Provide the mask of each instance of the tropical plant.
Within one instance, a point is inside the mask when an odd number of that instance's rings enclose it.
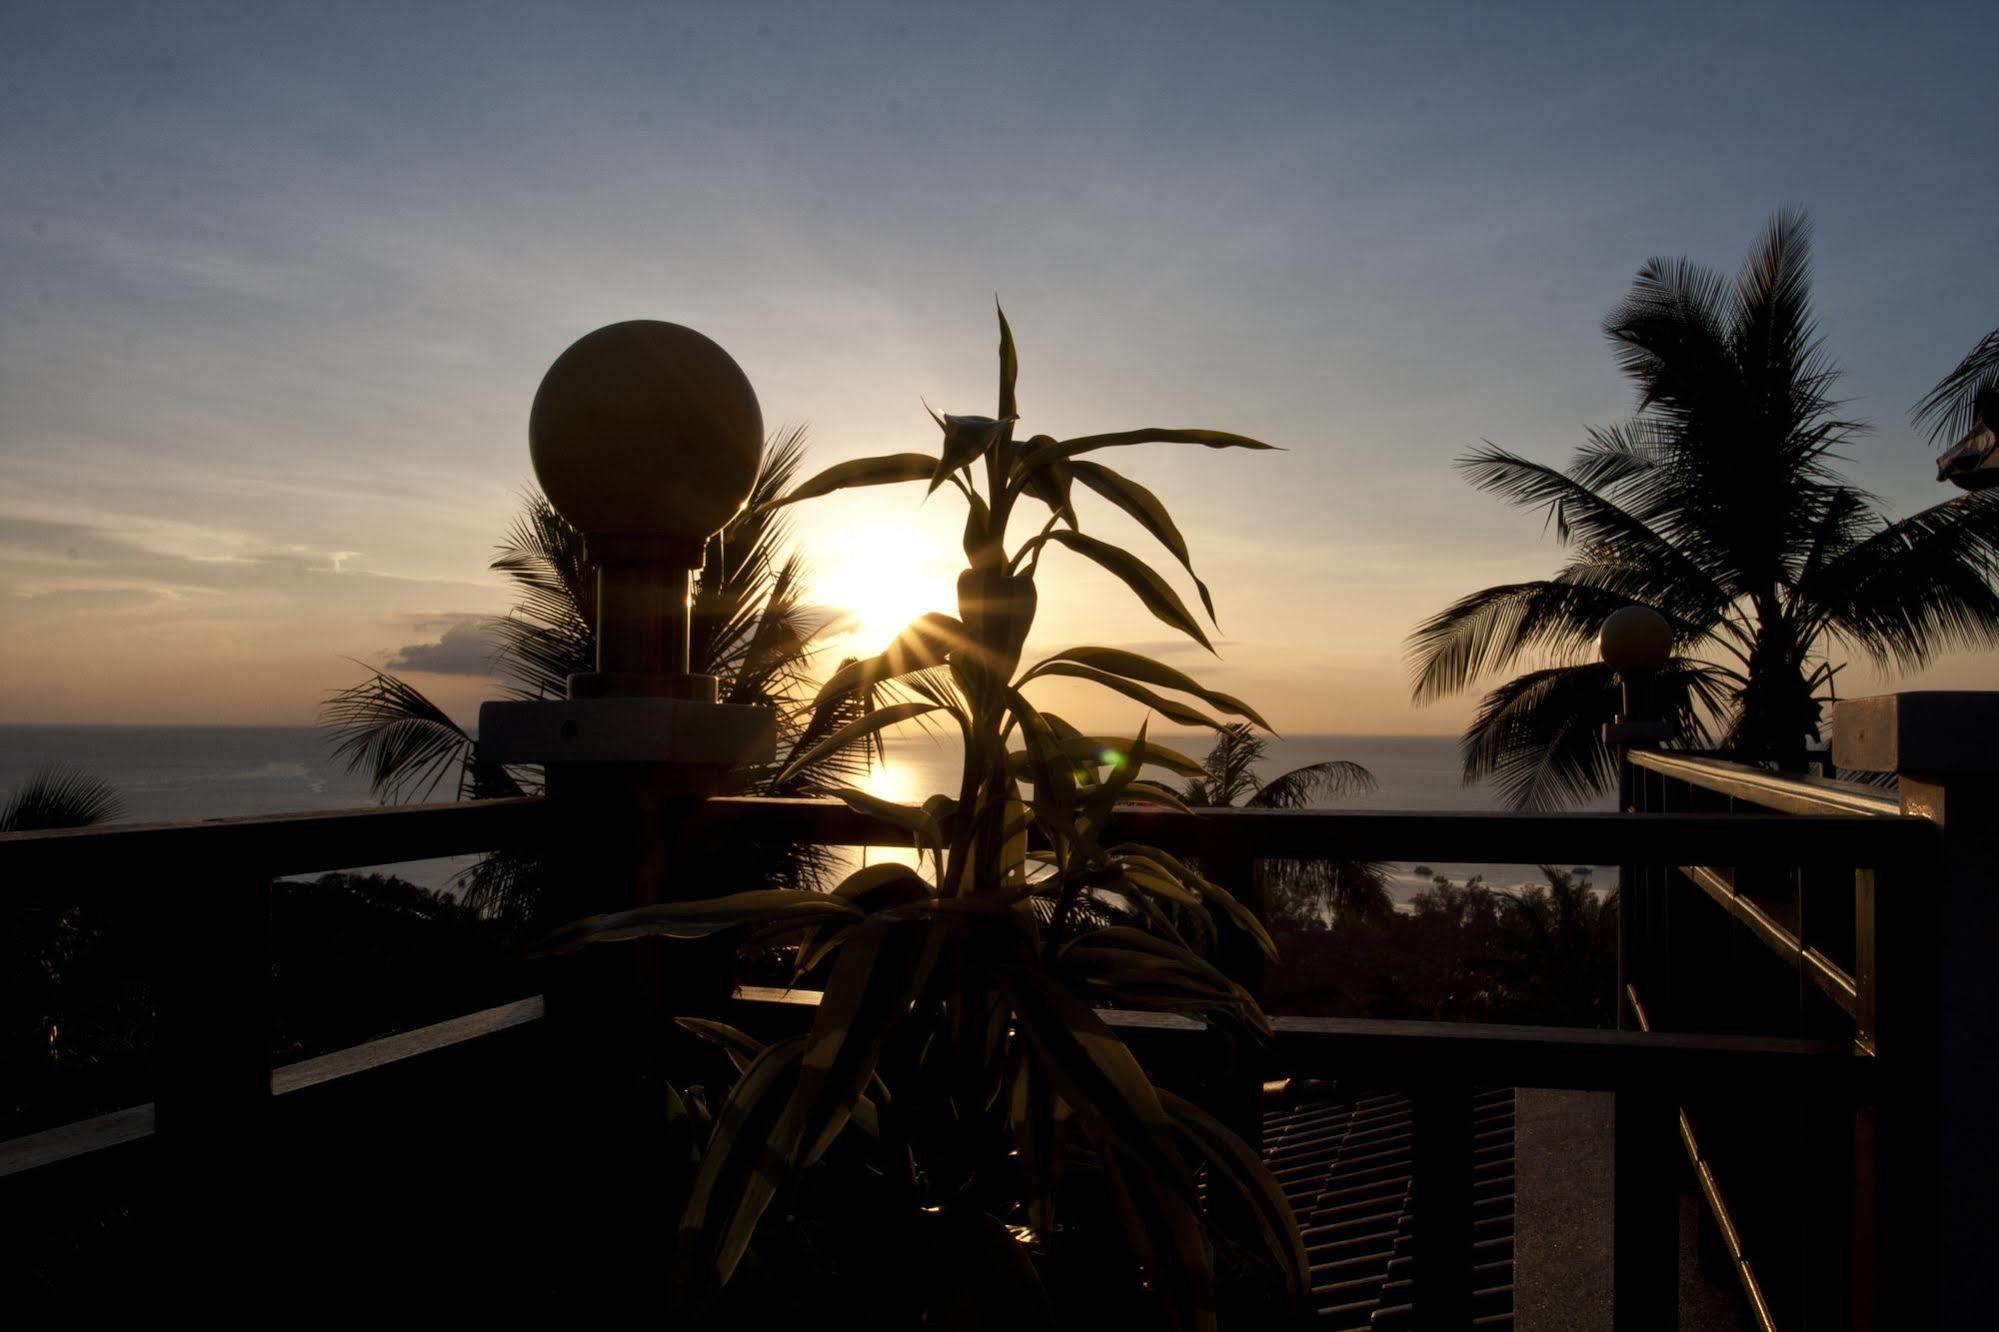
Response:
[[[8,1001],[0,1035],[0,1133],[14,1134],[38,1125],[37,1120],[89,1096],[120,1070],[105,1067],[133,1047],[132,1032],[144,1024],[146,1005],[132,992],[132,948],[124,935],[105,928],[117,912],[100,904],[43,905],[9,900],[0,904],[0,976],[6,977]],[[120,818],[124,808],[115,790],[93,774],[54,765],[34,772],[0,807],[0,834],[79,828]]]
[[[550,942],[556,949],[645,936],[797,938],[799,970],[826,975],[810,1033],[765,1046],[735,1030],[699,1024],[741,1064],[684,1209],[671,1282],[680,1301],[702,1305],[730,1280],[774,1198],[792,1198],[819,1168],[894,1190],[901,1223],[950,1226],[958,1265],[989,1261],[1047,1317],[1039,1280],[1089,1192],[1100,1196],[1173,1326],[1215,1326],[1215,1255],[1254,1246],[1294,1300],[1304,1293],[1306,1259],[1291,1208],[1253,1149],[1196,1104],[1157,1086],[1096,1008],[1103,1005],[1197,1015],[1237,1042],[1259,1039],[1268,1025],[1254,998],[1203,955],[1226,929],[1244,931],[1274,955],[1263,925],[1226,890],[1158,847],[1114,840],[1113,808],[1125,801],[1186,808],[1147,768],[1198,777],[1200,765],[1146,738],[1090,736],[1027,698],[1037,681],[1089,680],[1181,724],[1222,728],[1201,706],[1262,724],[1250,706],[1135,652],[1097,646],[1071,647],[1021,669],[1043,556],[1060,548],[1110,571],[1161,621],[1207,647],[1204,629],[1163,576],[1127,551],[1083,533],[1072,498],[1078,484],[1132,517],[1192,573],[1185,540],[1153,492],[1086,455],[1154,441],[1261,450],[1269,446],[1223,431],[1153,428],[1059,440],[1043,434],[1016,442],[1016,348],[1002,313],[996,415],[940,417],[942,450],[860,459],[827,469],[776,503],[901,481],[957,490],[967,505],[957,615],[923,615],[880,656],[843,666],[817,693],[815,724],[892,679],[911,697],[845,723],[793,758],[785,778],[841,745],[924,716],[957,725],[965,754],[959,791],[915,805],[895,805],[849,788],[846,802],[910,830],[918,865],[881,864],[854,873],[829,894],[765,891],[654,906],[574,923]],[[1034,535],[1008,548],[1010,522],[1029,503],[1048,511]],[[1234,1207],[1241,1226],[1217,1231],[1203,1222],[1209,1206]]]
[[[115,790],[101,779],[80,770],[50,766],[33,773],[0,809],[0,833],[7,833],[82,827],[122,818],[123,805]]]
[[[1186,781],[1182,798],[1190,807],[1306,808],[1320,801],[1374,790],[1377,780],[1363,764],[1332,759],[1295,768],[1264,782],[1258,772],[1267,756],[1268,741],[1246,722],[1225,724],[1201,763],[1202,775]],[[1389,868],[1385,862],[1341,860],[1264,860],[1256,863],[1256,900],[1269,914],[1299,922],[1328,924],[1342,916],[1376,916],[1394,909],[1388,889]]]
[[[1912,414],[1916,425],[1928,428],[1933,443],[1953,441],[1967,433],[1976,425],[1980,400],[1993,401],[1993,395],[1999,395],[1999,329],[1993,329],[1917,405]]]
[[[1920,668],[1939,650],[1991,643],[1999,632],[1999,599],[1992,582],[1999,551],[1999,498],[1968,494],[1895,521],[1881,515],[1873,498],[1841,477],[1835,450],[1861,431],[1830,395],[1839,373],[1826,356],[1811,310],[1808,219],[1778,213],[1733,281],[1685,259],[1648,261],[1604,325],[1620,367],[1638,388],[1638,414],[1627,424],[1591,431],[1566,471],[1487,445],[1458,464],[1474,486],[1545,516],[1572,558],[1553,578],[1493,586],[1466,596],[1420,625],[1410,637],[1415,699],[1430,703],[1537,657],[1541,663],[1488,691],[1461,741],[1465,780],[1494,779],[1514,806],[1546,808],[1606,790],[1615,768],[1600,728],[1618,709],[1612,672],[1592,658],[1596,634],[1610,612],[1645,604],[1665,616],[1674,634],[1672,656],[1650,685],[1651,707],[1681,747],[1720,743],[1751,760],[1802,771],[1842,656],[1861,655],[1880,668]]]
[[[689,651],[692,671],[718,676],[720,702],[768,707],[778,715],[779,762],[739,771],[729,788],[736,794],[794,795],[857,776],[872,758],[867,743],[821,746],[828,733],[861,714],[866,698],[821,715],[810,710],[808,674],[825,619],[804,604],[802,561],[786,549],[790,536],[785,515],[771,506],[795,477],[803,457],[804,432],[794,428],[767,441],[760,476],[745,509],[710,543],[695,585]],[[568,675],[595,669],[595,569],[586,556],[583,535],[536,492],[527,495],[490,567],[506,576],[519,592],[513,613],[490,622],[495,666],[511,698],[530,701],[564,697]],[[480,761],[472,735],[414,685],[384,669],[332,696],[321,712],[350,771],[367,771],[374,792],[389,801],[427,798],[452,777],[460,799],[518,796],[541,789],[541,771]],[[519,923],[531,921],[541,899],[541,860],[528,852],[501,852],[484,857],[463,876],[467,903],[488,914]],[[823,849],[803,843],[757,846],[731,864],[769,886],[818,887],[835,862]],[[811,762],[791,761],[809,748]]]

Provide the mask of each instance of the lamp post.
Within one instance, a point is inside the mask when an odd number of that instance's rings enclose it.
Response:
[[[600,328],[571,344],[544,374],[529,416],[530,451],[537,477],[555,510],[585,534],[586,557],[595,565],[596,670],[570,676],[567,700],[485,703],[480,712],[479,753],[488,762],[546,764],[552,827],[551,857],[570,886],[553,908],[578,914],[661,901],[669,874],[666,834],[687,803],[715,793],[733,767],[772,758],[775,723],[768,709],[716,703],[716,679],[689,671],[691,571],[699,566],[706,541],[742,508],[754,485],[761,457],[762,420],[755,393],[741,369],[721,347],[691,328],[639,319]]]
[[[536,393],[529,419],[530,451],[537,477],[555,510],[585,534],[585,551],[595,570],[596,670],[570,676],[566,700],[485,703],[480,711],[479,754],[487,762],[544,764],[549,815],[547,915],[554,920],[654,903],[673,893],[681,829],[702,800],[720,790],[731,769],[774,757],[775,719],[766,708],[718,703],[715,677],[689,671],[690,581],[708,539],[742,509],[754,485],[761,459],[762,418],[753,388],[729,353],[692,328],[641,319],[610,325],[579,338],[552,363]],[[579,1020],[609,1034],[680,1008],[665,992],[665,966],[657,950],[640,949],[635,966],[626,959],[590,959],[589,980],[551,977],[549,1003],[580,1006]],[[682,1001],[714,987],[727,972],[724,964],[678,967],[673,987]],[[696,896],[716,890],[705,882],[678,890]]]
[[[576,340],[545,372],[529,414],[529,445],[536,476],[555,510],[584,533],[586,558],[595,568],[596,669],[569,676],[566,699],[485,703],[480,710],[478,756],[494,763],[544,765],[548,809],[543,915],[550,922],[728,890],[691,871],[687,821],[737,767],[774,758],[775,720],[769,709],[718,703],[716,678],[690,671],[691,579],[710,537],[744,507],[762,459],[762,418],[754,391],[737,363],[713,341],[682,325],[643,320],[607,325]],[[670,1018],[717,1007],[728,997],[733,947],[664,949],[655,941],[543,960],[540,980],[547,1006],[549,1062],[528,1100],[547,1113],[549,1142],[614,1143],[626,1154],[615,1178],[597,1178],[560,1158],[523,1170],[552,1212],[572,1218],[549,1261],[639,1267],[659,1240],[656,1197],[659,1079],[690,1052]]]

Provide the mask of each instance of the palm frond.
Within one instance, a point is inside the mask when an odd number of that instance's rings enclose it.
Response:
[[[63,766],[48,766],[34,771],[0,808],[0,834],[82,827],[123,818],[124,806],[115,789],[98,777],[81,770]]]
[[[1885,522],[1842,552],[1812,568],[1797,589],[1797,601],[1808,623],[1823,625],[1878,664],[1920,668],[1940,649],[1987,647],[1999,640],[1999,594],[1993,583],[1999,572],[1999,491],[1964,494],[1894,522]]]
[[[1551,809],[1582,802],[1608,789],[1615,775],[1615,756],[1602,739],[1602,725],[1615,719],[1622,702],[1616,675],[1607,665],[1593,663],[1527,672],[1493,689],[1484,698],[1460,745],[1465,783],[1493,782],[1510,808]],[[1726,699],[1703,663],[1674,658],[1652,681],[1652,707],[1675,731],[1670,743],[1683,746],[1703,743],[1708,733],[1706,720]]]
[[[468,766],[473,753],[473,739],[420,690],[388,672],[376,671],[365,682],[336,692],[321,709],[321,722],[335,738],[334,756],[352,772],[367,772],[373,793],[390,802],[431,795],[448,776],[469,782]]]
[[[1933,443],[1952,442],[1972,430],[1977,422],[1977,404],[1982,393],[1999,392],[1999,329],[1993,329],[1917,404],[1912,413],[1913,424],[1926,428]]]
[[[1360,763],[1342,760],[1330,760],[1293,769],[1263,784],[1245,803],[1255,808],[1298,809],[1313,807],[1320,800],[1373,791],[1379,784],[1370,770]]]

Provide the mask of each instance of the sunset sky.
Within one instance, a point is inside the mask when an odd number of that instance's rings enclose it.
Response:
[[[591,327],[638,316],[692,324],[732,351],[758,389],[767,425],[809,424],[811,466],[936,443],[925,409],[992,411],[997,292],[1020,338],[1023,431],[1068,435],[1149,424],[1227,427],[1284,446],[1276,455],[1151,447],[1118,460],[1172,505],[1221,609],[1221,658],[1199,671],[1295,731],[1454,731],[1470,702],[1411,708],[1400,644],[1412,624],[1463,591],[1554,567],[1540,522],[1470,491],[1449,464],[1484,439],[1552,461],[1633,407],[1598,326],[1645,258],[1681,252],[1732,271],[1773,209],[1797,203],[1816,216],[1819,314],[1854,413],[1874,423],[1852,470],[1896,514],[1946,498],[1907,410],[1999,317],[1999,184],[1991,143],[1999,86],[1985,14],[1972,7],[1052,4],[94,6],[7,2],[0,22],[0,722],[309,722],[326,692],[391,663],[467,719],[490,692],[476,623],[509,603],[485,562],[530,475],[526,409],[547,363]],[[807,506],[797,527],[821,603],[863,612],[841,651],[878,648],[889,614],[950,608],[959,507],[899,486]],[[1103,574],[1051,555],[1039,641],[1163,645],[1166,633]],[[1929,683],[1999,689],[1999,658],[1942,662]],[[1140,543],[1132,530],[1086,508],[1086,527]],[[1876,688],[1856,666],[1842,692]]]

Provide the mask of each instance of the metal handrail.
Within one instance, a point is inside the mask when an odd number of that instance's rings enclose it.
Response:
[[[1902,811],[1896,797],[1866,784],[1806,775],[1782,774],[1735,761],[1661,751],[1633,749],[1626,755],[1633,764],[1701,789],[1769,809],[1800,815],[1834,814],[1901,817]]]

